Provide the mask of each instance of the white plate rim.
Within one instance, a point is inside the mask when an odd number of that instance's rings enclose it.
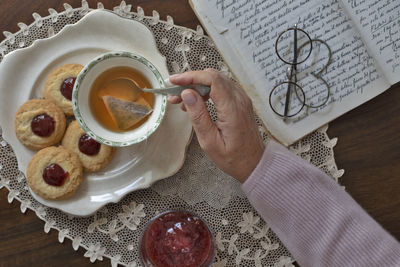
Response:
[[[193,135],[193,130],[189,120],[186,116],[182,117],[187,119],[179,123],[186,125],[185,126],[184,143],[184,147],[179,155],[179,159],[174,168],[164,175],[166,177],[158,177],[155,179],[151,179],[145,183],[142,184],[134,189],[114,197],[113,198],[98,205],[94,208],[78,211],[74,211],[70,209],[66,209],[58,205],[59,201],[48,201],[43,199],[31,192],[34,198],[41,203],[47,206],[58,209],[74,216],[89,216],[105,205],[112,202],[114,203],[119,201],[127,194],[135,190],[149,187],[153,183],[158,180],[174,175],[183,165],[185,158],[187,149]],[[9,64],[8,62],[21,53],[28,53],[40,46],[58,38],[67,32],[81,25],[89,18],[107,16],[119,17],[120,20],[128,20],[146,28],[149,32],[156,51],[153,50],[152,53],[157,52],[163,60],[163,66],[160,71],[165,79],[169,75],[166,66],[166,59],[161,55],[156,46],[156,43],[154,37],[148,28],[143,24],[139,22],[121,17],[111,12],[95,10],[90,12],[75,24],[67,25],[57,34],[49,38],[37,40],[28,47],[11,52],[5,57],[0,65],[0,77],[4,76],[5,66]],[[15,151],[15,137],[14,130],[3,127],[3,137],[13,148]],[[168,105],[167,110],[176,113],[179,109],[179,107]],[[18,164],[19,168],[24,173],[26,172],[20,168],[20,164]],[[4,118],[0,115],[0,119]],[[10,137],[14,134],[14,138]],[[20,161],[17,156],[18,163]],[[2,91],[0,86],[0,92]]]

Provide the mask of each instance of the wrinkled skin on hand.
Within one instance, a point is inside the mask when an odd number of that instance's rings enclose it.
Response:
[[[212,86],[209,96],[205,97],[201,97],[196,91],[189,89],[182,92],[181,96],[170,96],[168,99],[170,103],[177,104],[182,103],[182,109],[186,111],[192,123],[201,147],[222,171],[242,182],[244,182],[254,170],[261,158],[264,150],[262,139],[255,121],[255,117],[251,100],[241,88],[216,70],[210,69],[202,71],[193,71],[171,76],[170,81],[177,85],[200,84]],[[212,99],[217,112],[218,120],[214,123],[211,119],[204,102],[208,97]]]

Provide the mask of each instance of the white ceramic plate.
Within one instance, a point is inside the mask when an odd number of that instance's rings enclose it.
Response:
[[[159,53],[153,36],[150,30],[139,22],[123,18],[110,12],[97,10],[89,13],[76,24],[67,26],[56,35],[50,38],[36,41],[30,47],[18,50],[7,55],[0,65],[0,124],[3,130],[3,137],[13,148],[17,158],[19,168],[24,174],[30,160],[35,152],[24,147],[18,140],[14,132],[14,115],[21,104],[32,98],[40,98],[46,76],[55,68],[61,65],[69,63],[76,63],[84,65],[96,56],[109,51],[128,51],[143,55],[157,67],[163,77],[167,78],[169,74],[166,65],[166,59]],[[69,214],[80,216],[90,215],[107,203],[119,201],[122,197],[132,191],[148,187],[156,181],[170,176],[176,173],[183,164],[187,147],[192,135],[192,126],[186,115],[178,106],[168,105],[166,114],[160,127],[146,142],[132,146],[118,149],[111,163],[103,171],[84,175],[84,180],[72,198],[60,201],[53,201],[45,200],[31,192],[35,199],[47,206],[59,209]]]

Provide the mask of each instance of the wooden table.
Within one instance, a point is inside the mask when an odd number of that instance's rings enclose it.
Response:
[[[351,195],[386,229],[398,239],[400,239],[400,82],[381,95],[330,123],[328,133],[331,138],[338,137],[339,141],[334,150],[336,162],[339,168],[346,169],[341,181]],[[0,192],[0,266],[57,266],[61,264],[65,266],[85,266],[90,264],[88,259],[83,257],[84,249],[74,252],[68,239],[61,245],[57,239],[58,234],[54,230],[47,234],[43,232],[44,223],[30,210],[25,214],[20,213],[20,204],[16,200],[10,205],[7,201],[8,191],[3,188]],[[6,31],[15,32],[19,30],[16,23],[23,22],[29,25],[33,20],[31,13],[36,12],[45,17],[48,13],[47,8],[53,8],[60,12],[64,10],[63,3],[67,2],[74,7],[81,6],[81,0],[48,0],[26,1],[22,0],[6,1],[2,0],[0,4],[0,32]],[[143,7],[146,14],[151,14],[153,9],[158,11],[163,20],[168,15],[173,16],[175,24],[184,26],[194,29],[199,23],[186,0],[142,0],[127,2],[133,5],[135,11],[137,6]],[[119,0],[102,1],[106,9],[111,9],[115,6],[121,4]],[[96,261],[96,266],[110,266],[109,260]],[[96,1],[88,1],[91,8],[96,6]]]

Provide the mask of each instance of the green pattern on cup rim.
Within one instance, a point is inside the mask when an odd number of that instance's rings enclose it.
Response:
[[[73,90],[72,97],[72,101],[73,111],[76,119],[84,131],[91,137],[97,141],[103,144],[115,147],[120,147],[129,146],[143,141],[146,139],[158,128],[162,121],[166,110],[167,102],[167,98],[164,94],[162,97],[161,111],[155,122],[149,130],[142,136],[129,141],[121,142],[114,141],[108,140],[97,135],[89,128],[82,118],[79,108],[78,92],[80,87],[80,85],[88,72],[90,70],[97,64],[102,61],[110,58],[119,57],[124,57],[134,59],[141,63],[150,69],[156,78],[160,86],[160,88],[164,87],[164,81],[161,75],[157,69],[152,63],[142,56],[134,53],[128,52],[108,52],[97,57],[84,67],[76,79]]]

